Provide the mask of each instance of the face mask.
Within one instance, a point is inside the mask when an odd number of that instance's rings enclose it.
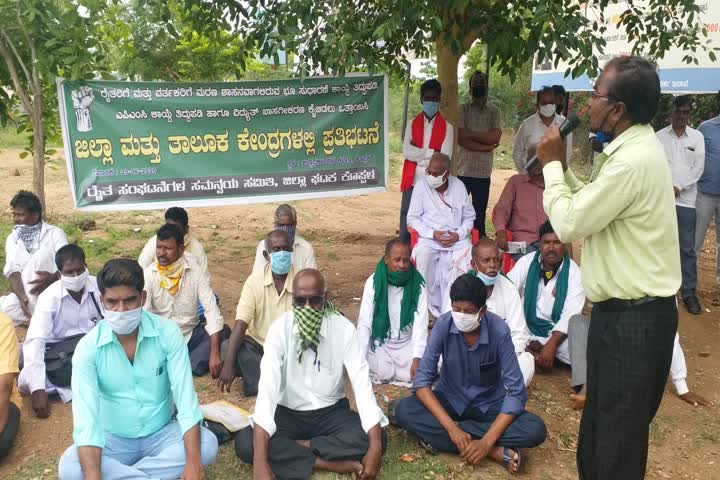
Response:
[[[122,312],[118,312],[106,309],[105,311],[104,318],[109,327],[118,335],[126,335],[131,333],[138,328],[142,314],[142,307],[138,307],[138,308]]]
[[[479,327],[479,312],[475,314],[469,314],[458,312],[452,311],[451,313],[453,321],[457,329],[463,332],[471,332]]]
[[[487,286],[494,286],[496,283],[498,279],[499,275],[494,276],[490,276],[483,273],[478,270],[476,273],[476,276],[481,279],[482,282]]]
[[[556,105],[554,104],[544,104],[546,105],[541,105],[539,108],[539,112],[541,116],[548,118],[554,116],[556,112]]]
[[[425,114],[428,118],[433,118],[437,113],[439,109],[439,102],[427,101],[423,101],[423,110]]]
[[[66,289],[71,292],[79,292],[83,290],[85,286],[89,273],[86,268],[83,273],[77,276],[71,277],[65,276],[61,274],[61,280],[62,286]]]
[[[443,174],[437,177],[429,174],[426,174],[426,181],[431,188],[436,189],[442,186],[445,182],[446,181],[444,177],[446,172],[443,172]]]
[[[486,96],[487,92],[487,87],[484,85],[477,85],[479,86],[472,87],[471,91],[474,98],[482,98]]]
[[[296,229],[296,225],[280,225],[275,227],[277,230],[281,230],[286,232],[290,238],[291,243],[295,242],[294,241]]]
[[[276,274],[281,275],[287,274],[291,266],[292,256],[292,252],[284,251],[279,251],[270,253],[270,257],[271,271]]]

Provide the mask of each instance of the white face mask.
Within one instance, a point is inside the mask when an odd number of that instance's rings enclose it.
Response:
[[[463,332],[470,332],[478,328],[480,324],[479,321],[479,316],[480,312],[474,314],[470,314],[452,311],[451,313],[453,321],[457,329]]]
[[[541,116],[548,118],[553,117],[556,113],[556,105],[554,104],[544,104],[546,105],[541,105],[539,108],[539,112]]]
[[[118,335],[126,335],[132,333],[139,326],[142,314],[142,307],[138,307],[138,308],[122,312],[118,312],[107,309],[105,309],[104,318],[109,327]]]
[[[71,292],[79,292],[83,290],[87,281],[89,274],[87,267],[84,272],[77,276],[71,277],[65,276],[61,274],[61,280],[62,286],[66,289]]]
[[[429,174],[426,174],[426,180],[428,184],[431,188],[436,189],[443,185],[446,181],[444,177],[447,172],[447,171],[441,175],[436,177]]]

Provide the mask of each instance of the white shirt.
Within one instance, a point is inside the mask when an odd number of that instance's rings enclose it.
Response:
[[[378,406],[370,382],[368,365],[355,339],[355,328],[348,319],[338,314],[329,315],[322,322],[317,356],[310,350],[305,351],[299,363],[298,354],[299,336],[292,309],[273,322],[269,329],[260,366],[261,373],[254,414],[250,418],[251,422],[261,426],[271,437],[277,429],[274,418],[277,405],[300,411],[311,411],[331,406],[345,397],[343,367],[347,370],[363,428],[366,433],[375,425],[386,426],[388,421]]]
[[[144,307],[151,312],[174,321],[179,327],[187,343],[190,339],[194,328],[199,324],[198,309],[198,302],[202,305],[205,312],[206,324],[205,328],[209,336],[223,330],[224,320],[217,306],[216,300],[208,279],[192,254],[184,254],[185,264],[178,291],[174,296],[159,285],[159,273],[155,261],[144,270],[145,288],[147,295]]]
[[[185,252],[186,253],[190,253],[195,259],[197,263],[205,273],[208,279],[210,279],[210,275],[207,257],[203,246],[196,238],[189,234]],[[137,261],[144,270],[155,262],[156,248],[157,237],[156,235],[150,238],[144,247]]]
[[[424,179],[431,156],[435,153],[429,146],[433,126],[437,115],[430,121],[423,113],[424,126],[423,143],[422,147],[411,145],[412,137],[412,121],[407,123],[403,144],[403,154],[404,158],[413,162],[417,163],[413,184],[416,185]],[[453,149],[454,145],[453,140],[453,128],[451,124],[446,121],[447,128],[445,137],[440,149],[441,152],[452,158]]]
[[[568,291],[561,315],[559,319],[552,330],[567,334],[570,317],[581,313],[585,300],[580,269],[574,261],[570,258],[570,268],[568,282]],[[551,322],[553,308],[555,300],[555,286],[562,270],[567,266],[563,263],[553,278],[545,285],[539,277],[533,281],[539,281],[536,311],[537,319],[544,319]],[[507,275],[520,292],[520,296],[524,306],[524,295],[529,269],[536,252],[532,252],[522,257]]]
[[[407,225],[418,232],[419,239],[418,243],[435,249],[452,250],[468,247],[469,242],[467,238],[472,229],[475,218],[475,211],[471,203],[465,186],[460,180],[453,176],[448,176],[449,187],[442,195],[435,189],[431,188],[425,180],[416,184],[412,196],[407,216]],[[433,237],[434,231],[452,231],[457,233],[460,240],[448,249],[441,246]]]
[[[54,265],[54,255],[60,248],[68,243],[65,233],[59,228],[42,222],[41,232],[39,238],[39,247],[32,255],[28,252],[22,240],[19,236],[17,230],[13,229],[6,239],[6,245],[5,249],[6,261],[3,272],[5,276],[9,278],[12,273],[18,272],[22,274],[25,267],[29,262],[32,257],[47,257],[52,260],[46,263],[52,264],[53,267],[50,273],[55,273],[57,269]],[[34,277],[35,272],[29,272]]]
[[[388,307],[390,323],[390,336],[385,342],[403,343],[412,341],[413,358],[422,358],[426,346],[428,333],[428,313],[426,289],[424,284],[421,288],[415,314],[412,325],[401,332],[399,328],[400,324],[401,305],[404,289],[388,284]],[[356,335],[363,357],[366,357],[370,345],[374,308],[374,273],[366,280],[359,313]]]
[[[527,326],[525,318],[523,305],[518,290],[512,281],[502,275],[498,274],[498,278],[495,284],[491,294],[486,303],[488,311],[504,319],[510,329],[512,338],[516,353],[524,353],[531,338],[531,334]],[[444,303],[443,312],[451,311],[452,309],[448,288]]]
[[[678,395],[682,395],[690,391],[686,383],[687,371],[686,361],[684,355],[684,354],[679,342],[679,335],[676,333],[674,341],[674,345],[672,359],[670,369],[670,376]]]
[[[292,259],[292,263],[296,272],[298,272],[303,269],[310,268],[317,269],[316,259],[312,245],[306,240],[299,235],[295,235],[293,246]],[[262,271],[268,262],[263,255],[265,248],[265,241],[261,240],[257,247],[255,261],[253,267],[253,271],[257,270]]]
[[[89,332],[102,317],[102,308],[99,291],[95,277],[89,276],[86,283],[79,303],[75,301],[59,279],[52,284],[38,296],[37,303],[29,325],[23,347],[24,365],[17,382],[21,388],[26,389],[31,393],[37,390],[46,389],[45,354],[45,348],[47,343],[56,343],[68,337]]]
[[[553,117],[553,121],[549,127],[544,124],[539,113],[536,112],[522,122],[515,136],[513,147],[513,159],[519,173],[525,173],[525,167],[528,161],[528,152],[531,147],[536,147],[540,140],[552,126],[560,127],[565,120],[564,116],[557,114]],[[572,132],[566,136],[566,158],[569,163],[572,154]]]
[[[680,192],[676,199],[676,205],[694,209],[697,193],[697,183],[703,172],[705,160],[705,146],[703,134],[696,130],[687,126],[685,133],[678,137],[671,125],[658,131],[657,136],[664,148],[671,171],[673,184]]]

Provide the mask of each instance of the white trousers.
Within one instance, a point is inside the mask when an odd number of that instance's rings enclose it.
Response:
[[[535,370],[535,360],[533,355],[529,352],[523,352],[518,354],[517,358],[524,381],[525,387],[529,386],[534,376]]]
[[[379,346],[373,351],[372,348],[368,348],[367,359],[369,367],[369,372],[372,383],[377,384],[391,384],[404,387],[412,387],[412,381],[410,375],[413,357],[413,348],[412,339],[409,335],[406,341],[398,342],[386,342]]]
[[[437,319],[443,312],[443,301],[449,290],[451,283],[460,275],[468,271],[470,267],[470,246],[463,248],[438,250],[429,246],[418,243],[413,250],[412,257],[415,261],[417,269],[425,280],[428,299],[428,307],[432,315]]]
[[[570,355],[568,341],[567,336],[559,345],[556,351],[556,358],[567,365],[571,365]],[[544,345],[548,342],[551,337],[549,336],[545,338],[536,336],[531,336],[530,341],[531,342],[535,340],[539,342]]]

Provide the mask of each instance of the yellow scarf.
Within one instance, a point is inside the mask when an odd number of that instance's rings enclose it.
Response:
[[[161,266],[157,260],[155,261],[159,276],[159,283],[160,287],[166,289],[171,295],[175,295],[178,291],[180,281],[184,271],[184,256],[181,257],[175,262],[167,266]]]

